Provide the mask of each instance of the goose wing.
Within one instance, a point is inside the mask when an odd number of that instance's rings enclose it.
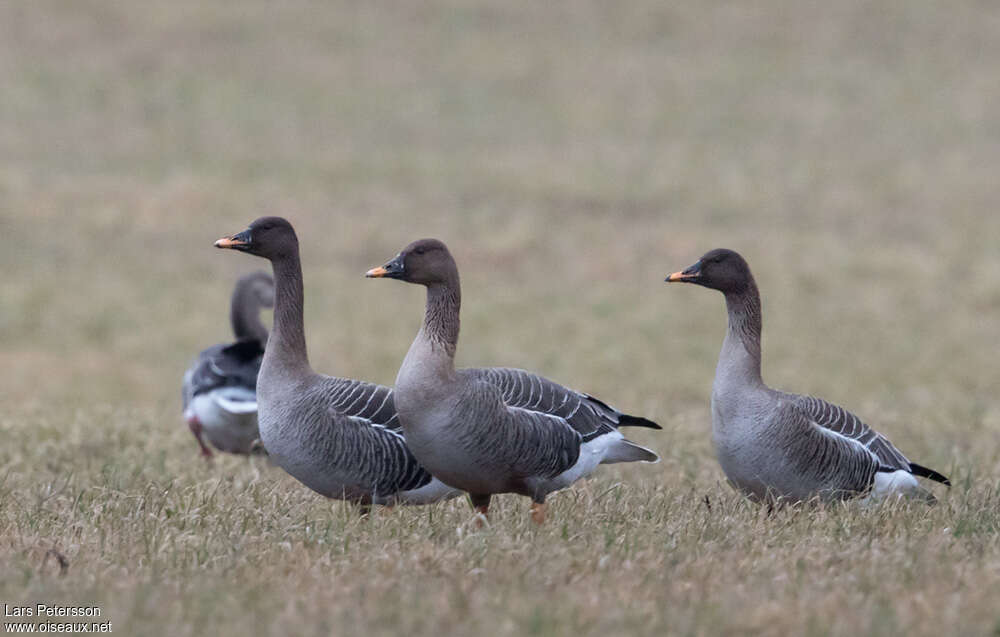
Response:
[[[909,460],[884,436],[874,430],[855,415],[841,407],[815,397],[786,394],[787,398],[800,409],[811,422],[820,427],[856,442],[873,454],[883,468],[911,471]]]
[[[649,420],[625,414],[590,395],[572,390],[540,376],[520,369],[504,368],[476,368],[463,371],[497,388],[505,405],[512,408],[558,417],[581,435],[587,441],[600,435],[612,432],[621,426],[642,426],[659,429],[659,425]]]
[[[610,426],[595,422],[581,421],[573,424],[574,409],[547,404],[548,412],[534,398],[529,401],[510,400],[501,389],[487,378],[475,375],[490,370],[475,370],[473,375],[456,403],[455,419],[459,422],[472,423],[476,425],[464,428],[457,441],[459,445],[474,448],[489,449],[496,465],[516,478],[552,478],[571,468],[579,458],[581,445],[587,440],[615,430]],[[535,391],[546,386],[535,383]],[[534,375],[525,374],[526,381]]]
[[[258,341],[241,341],[230,344],[219,344],[203,350],[185,375],[183,393],[185,406],[195,396],[222,387],[237,386],[255,390],[257,377],[263,356],[263,348]]]
[[[327,399],[315,402],[324,405],[325,415],[332,425],[330,435],[324,438],[328,460],[346,473],[358,476],[359,482],[370,487],[377,496],[386,496],[419,488],[431,482],[432,476],[416,460],[406,444],[392,398],[392,390],[386,386],[350,379],[327,377],[321,387]]]
[[[339,466],[353,469],[362,479],[364,484],[370,484],[374,493],[381,497],[420,488],[431,482],[432,476],[416,460],[410,451],[401,433],[377,424],[366,418],[337,414],[342,420],[338,427],[342,434],[341,454],[337,461]]]
[[[876,473],[884,469],[881,459],[863,442],[853,435],[849,425],[838,430],[827,423],[837,424],[830,415],[808,402],[800,401],[798,396],[790,395],[780,401],[773,418],[780,433],[774,442],[784,453],[784,457],[792,475],[803,484],[820,491],[841,493],[845,495],[867,492],[874,483]]]
[[[364,420],[393,432],[401,433],[401,425],[393,402],[392,389],[382,385],[351,379],[325,377],[321,388],[325,396],[325,403],[335,412]]]
[[[815,397],[792,395],[788,394],[790,398],[794,399],[813,422],[829,430],[857,441],[877,457],[882,471],[893,470],[901,470],[951,486],[948,477],[934,470],[910,461],[883,435],[875,431],[853,414],[842,408]]]

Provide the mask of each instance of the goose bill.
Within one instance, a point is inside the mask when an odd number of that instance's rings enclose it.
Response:
[[[681,271],[670,274],[665,280],[667,282],[680,282],[696,280],[699,276],[699,272],[690,272],[686,271]]]
[[[215,247],[226,249],[246,249],[250,244],[250,240],[249,231],[245,231],[237,234],[221,238],[214,243]]]
[[[383,266],[374,268],[368,271],[365,276],[368,278],[400,278],[404,275],[405,267],[403,260],[403,255],[400,255],[388,262]]]

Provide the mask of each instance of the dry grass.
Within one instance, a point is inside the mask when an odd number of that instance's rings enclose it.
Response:
[[[978,2],[541,3],[118,2],[0,3],[0,367],[0,602],[99,603],[120,635],[307,634],[984,634],[1000,631],[1000,415],[995,340],[1000,328],[999,118],[1000,9]],[[612,468],[552,499],[552,524],[532,529],[520,498],[502,498],[490,529],[469,534],[465,504],[455,502],[359,520],[348,507],[315,497],[273,468],[226,457],[206,467],[179,416],[179,376],[199,347],[227,338],[226,305],[232,280],[264,262],[211,249],[212,240],[274,211],[296,222],[303,244],[311,357],[316,369],[390,383],[420,319],[421,291],[360,276],[419,235],[445,238],[458,257],[466,290],[460,362],[527,367],[661,421],[666,431],[634,434],[664,456],[657,467]],[[717,293],[662,285],[662,276],[720,245],[747,255],[765,294],[765,376],[776,387],[824,395],[864,415],[914,459],[953,475],[957,484],[938,506],[806,509],[768,516],[722,487],[709,440],[708,394],[725,318]],[[69,562],[62,575],[52,548]]]

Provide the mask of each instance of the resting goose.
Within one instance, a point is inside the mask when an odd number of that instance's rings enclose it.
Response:
[[[755,500],[796,502],[816,497],[825,500],[843,499],[864,494],[876,499],[892,494],[905,494],[932,501],[934,496],[920,486],[914,475],[951,485],[948,479],[940,473],[911,462],[885,438],[848,411],[817,398],[780,392],[766,386],[761,377],[761,305],[758,289],[746,261],[735,251],[720,249],[710,251],[688,269],[671,274],[666,281],[693,283],[723,292],[728,310],[728,328],[719,358],[712,394],[713,437],[718,458],[729,481]]]
[[[390,388],[361,381],[315,374],[308,362],[303,322],[303,284],[297,237],[290,223],[281,217],[263,217],[253,222],[246,231],[218,240],[214,245],[260,256],[271,261],[275,282],[274,322],[257,381],[260,437],[273,462],[311,489],[327,497],[341,499],[361,504],[427,504],[459,493],[431,476],[412,456],[401,432]]]
[[[273,306],[273,280],[266,272],[254,272],[240,278],[235,285],[231,300],[230,319],[236,341],[229,344],[218,344],[202,351],[184,375],[182,392],[184,416],[205,457],[210,458],[213,454],[203,439],[203,435],[217,450],[239,454],[250,454],[258,437],[256,383],[268,334],[260,319],[261,308]]]
[[[598,464],[636,461],[657,462],[656,454],[625,439],[617,428],[626,424],[660,429],[656,423],[624,414],[593,397],[566,388],[523,370],[499,368],[454,369],[454,357],[458,341],[461,292],[457,267],[445,244],[433,238],[414,242],[384,266],[370,270],[365,276],[376,278],[385,277],[423,285],[427,288],[426,317],[398,372],[395,388],[397,410],[410,447],[419,461],[445,483],[468,492],[475,510],[485,517],[492,494],[511,492],[532,497],[532,519],[538,524],[545,520],[545,496],[591,473]]]

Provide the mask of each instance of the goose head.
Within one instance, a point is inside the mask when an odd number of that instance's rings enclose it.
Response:
[[[251,223],[247,229],[239,233],[221,238],[215,242],[215,246],[219,248],[237,250],[272,260],[292,255],[298,252],[298,243],[296,234],[291,224],[285,218],[269,216],[259,218]]]
[[[421,239],[408,245],[395,257],[382,266],[369,270],[365,276],[369,278],[391,278],[427,286],[450,284],[457,279],[457,266],[446,245],[438,239]]]
[[[678,282],[691,283],[718,290],[726,294],[738,294],[746,290],[754,281],[748,265],[742,256],[733,250],[725,249],[715,249],[706,253],[695,263],[683,270],[669,275],[665,280],[669,282]]]

